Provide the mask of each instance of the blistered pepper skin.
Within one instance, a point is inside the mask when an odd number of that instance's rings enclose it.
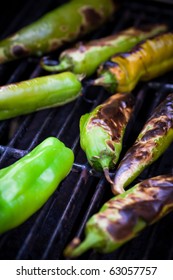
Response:
[[[114,194],[123,192],[125,187],[129,185],[144,169],[150,165],[160,157],[173,141],[173,94],[169,94],[165,100],[157,107],[152,115],[146,123],[143,128],[139,135],[134,144],[127,152],[117,168],[114,180],[114,184],[112,186],[112,190]]]
[[[167,27],[164,25],[153,25],[155,26],[146,27],[145,29],[131,28],[120,32],[114,35],[110,36],[104,38],[91,41],[88,43],[81,43],[75,46],[74,48],[65,50],[60,56],[59,60],[59,64],[49,58],[46,57],[41,60],[41,64],[42,68],[48,71],[52,72],[59,72],[67,70],[71,71],[77,74],[82,74],[86,76],[89,76],[94,73],[100,64],[104,62],[116,53],[128,51],[134,46],[141,41],[147,38],[155,35],[161,32],[166,31]]]
[[[115,91],[120,92],[131,92],[135,87],[139,81],[147,81],[159,76],[173,69],[173,32],[169,32],[164,34],[158,35],[139,44],[133,48],[130,52],[122,53],[113,57],[98,69],[98,76],[100,77],[93,82],[94,85],[100,85],[104,86],[107,90],[114,93]]]
[[[81,83],[75,74],[68,72],[63,73],[40,77],[29,80],[0,87],[0,120],[2,120],[26,114],[47,108],[49,108],[63,105],[74,100],[78,98],[81,92]]]
[[[120,153],[122,149],[122,144],[123,138],[127,124],[130,118],[133,108],[134,102],[134,98],[131,94],[117,93],[109,98],[102,104],[96,107],[92,112],[85,115],[81,117],[80,122],[80,142],[82,149],[86,152],[87,158],[92,167],[98,171],[104,171],[105,175],[108,174],[108,170],[114,167],[117,162],[119,158]]]
[[[55,50],[59,47],[66,42],[72,41],[80,36],[85,34],[95,29],[102,24],[113,14],[115,7],[112,0],[72,0],[67,3],[59,7],[48,13],[33,23],[23,28],[17,32],[13,35],[5,39],[0,42],[0,63],[30,55],[38,55],[40,56],[45,53]]]
[[[82,243],[77,237],[66,247],[64,253],[66,257],[75,258],[82,254],[89,249],[93,248],[99,252],[104,253],[109,253],[115,250],[140,233],[143,229],[159,220],[168,213],[173,210],[173,175],[163,175],[144,180],[124,193],[113,198],[103,205],[99,212],[90,218],[85,227],[85,235],[86,237]]]
[[[72,167],[74,159],[74,155],[71,149],[67,148],[63,143],[56,138],[50,136],[35,148],[28,154],[10,166],[0,170],[0,232],[1,234],[11,229],[16,227],[25,221],[41,207],[48,199],[56,189],[61,181],[68,175]]]

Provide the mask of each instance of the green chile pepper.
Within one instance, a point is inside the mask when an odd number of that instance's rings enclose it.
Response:
[[[128,186],[144,169],[150,165],[161,156],[168,147],[173,141],[173,94],[169,94],[165,100],[157,107],[152,115],[146,123],[143,128],[139,135],[134,144],[127,152],[124,157],[121,161],[116,172],[114,180],[114,184],[112,186],[112,190],[114,194],[120,193],[124,191],[124,187]]]
[[[56,138],[50,136],[35,148],[28,154],[10,166],[0,170],[0,232],[1,234],[8,230],[16,227],[22,223],[40,208],[48,199],[56,189],[61,181],[65,178],[70,171],[72,167],[74,159],[74,155],[71,149],[67,148],[63,143]]]
[[[99,171],[103,170],[108,181],[112,183],[112,182],[109,176],[109,169],[113,168],[117,162],[119,158],[120,153],[122,149],[122,144],[124,132],[132,112],[133,107],[134,103],[134,99],[132,95],[123,93],[117,93],[111,97],[102,104],[98,106],[90,113],[83,115],[80,120],[80,142],[82,149],[86,152],[87,158],[92,167]]]
[[[86,238],[80,245],[80,240],[76,238],[67,246],[64,252],[65,256],[73,258],[77,257],[89,249],[93,248],[102,253],[108,253],[115,250],[134,237],[145,228],[159,220],[173,209],[173,175],[162,175],[145,180],[124,193],[113,198],[103,205],[99,212],[91,217],[87,223],[85,229]]]
[[[112,0],[72,0],[67,3],[49,12],[33,23],[23,28],[11,36],[5,39],[0,42],[0,63],[2,63],[15,59],[29,55],[41,55],[47,52],[53,51],[62,45],[66,42],[72,41],[80,36],[85,34],[95,29],[102,24],[112,15],[115,10],[115,6]]]
[[[159,76],[173,69],[173,33],[169,32],[161,35],[158,35],[141,43],[134,47],[131,51],[126,53],[122,53],[113,57],[99,68],[98,73],[98,78],[91,83],[94,85],[101,85],[111,92],[131,92],[139,81],[147,81]]]
[[[17,116],[30,113],[41,109],[53,107],[62,105],[74,100],[78,97],[81,91],[81,84],[76,75],[72,73],[68,72],[63,73],[40,77],[29,80],[0,87],[0,120],[6,119]]]
[[[46,57],[41,60],[41,64],[42,68],[50,72],[54,71],[60,72],[65,70],[69,70],[77,74],[84,74],[85,76],[89,76],[94,73],[100,64],[104,62],[116,53],[130,50],[131,48],[139,42],[147,38],[155,35],[161,32],[166,31],[167,27],[164,25],[155,25],[153,26],[147,27],[144,29],[132,28],[122,31],[117,34],[111,36],[96,40],[91,41],[85,44],[83,43],[78,44],[75,48],[70,49],[66,50],[61,54],[59,59],[60,63],[57,65],[55,65],[56,61]]]

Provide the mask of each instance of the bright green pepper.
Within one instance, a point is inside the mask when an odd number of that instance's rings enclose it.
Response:
[[[109,176],[109,169],[114,168],[119,158],[120,153],[122,149],[122,144],[123,138],[127,124],[131,115],[134,103],[134,97],[130,94],[119,93],[112,96],[102,104],[96,107],[92,112],[85,115],[81,117],[80,122],[80,142],[82,149],[86,152],[87,158],[92,167],[99,171],[103,170],[108,181],[112,183],[112,182]]]
[[[0,63],[3,63],[15,59],[29,55],[41,55],[47,52],[53,51],[62,45],[66,42],[72,41],[80,36],[85,34],[95,29],[102,24],[112,15],[115,10],[115,6],[112,0],[73,0],[53,10],[42,17],[33,23],[23,28],[11,36],[5,39],[0,42]]]
[[[119,54],[113,57],[98,69],[98,78],[91,83],[94,85],[101,85],[111,92],[115,93],[115,91],[120,92],[131,92],[135,87],[139,81],[147,81],[159,76],[173,69],[173,33],[169,32],[164,34],[158,35],[139,44],[133,48],[130,52],[124,53]]]
[[[68,148],[56,138],[50,136],[35,148],[28,154],[10,166],[0,170],[0,233],[4,233],[6,231],[16,227],[22,223],[40,208],[48,199],[56,189],[61,181],[65,178],[72,168],[74,157],[72,150]]]
[[[65,70],[69,70],[77,74],[84,74],[85,76],[89,76],[94,73],[100,64],[104,62],[108,59],[113,55],[119,52],[129,51],[131,48],[139,42],[147,38],[155,35],[161,32],[166,31],[167,27],[164,25],[155,25],[153,26],[147,27],[144,29],[132,28],[122,31],[117,34],[111,36],[96,40],[94,40],[86,44],[82,43],[79,44],[74,48],[66,50],[61,54],[59,59],[60,63],[57,65],[55,65],[56,61],[46,57],[41,60],[41,66],[46,70],[51,72],[54,71],[60,72]]]
[[[112,190],[114,194],[120,193],[124,191],[124,187],[128,186],[144,169],[150,165],[160,157],[173,141],[173,94],[169,94],[165,100],[157,107],[152,115],[146,123],[143,128],[139,135],[134,144],[127,152],[124,157],[121,161],[116,172],[114,180],[114,184],[112,186]]]
[[[90,218],[86,225],[85,232],[86,238],[80,245],[80,240],[76,238],[67,246],[64,252],[65,256],[73,258],[77,257],[89,249],[93,248],[102,253],[108,253],[117,249],[131,239],[137,236],[143,229],[159,220],[173,209],[173,176],[169,175],[163,175],[148,179],[136,185],[124,193],[113,198],[103,205],[99,212]]]
[[[0,120],[6,119],[17,116],[30,113],[41,109],[53,107],[62,105],[74,100],[80,95],[81,89],[81,84],[76,75],[72,73],[68,72],[64,72],[64,73],[52,75],[47,76],[39,77],[29,80],[0,87]]]

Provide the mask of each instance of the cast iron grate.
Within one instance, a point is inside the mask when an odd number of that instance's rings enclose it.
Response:
[[[80,147],[79,138],[79,122],[80,116],[89,111],[108,97],[108,93],[100,88],[95,89],[91,87],[84,90],[84,94],[76,101],[61,107],[42,111],[5,121],[0,121],[0,168],[7,166],[23,156],[48,136],[56,136],[75,151],[75,162],[72,171],[42,208],[23,224],[19,227],[0,236],[0,259],[63,259],[63,250],[68,242],[75,236],[83,238],[83,230],[86,222],[93,213],[97,212],[103,203],[111,197],[110,187],[101,175],[93,172],[87,162],[85,155]],[[171,259],[173,255],[173,238],[171,233],[173,229],[172,221],[173,212],[161,221],[145,230],[140,236],[124,245],[113,253],[101,255],[92,250],[82,256],[81,259]],[[124,1],[112,21],[84,39],[98,38],[118,31],[131,26],[141,26],[145,24],[166,22],[172,29],[172,11],[169,5],[147,1]],[[173,89],[173,71],[148,83],[140,83],[133,92],[136,97],[136,105],[134,115],[128,126],[124,141],[124,147],[121,157],[132,143],[152,111]],[[30,0],[26,5],[20,1],[16,1],[14,9],[10,9],[11,23],[4,15],[1,19],[1,31],[5,27],[4,37],[37,18],[44,13],[64,1],[34,1]],[[19,81],[47,74],[39,66],[39,58],[27,58],[0,66],[0,85]],[[136,182],[145,178],[166,173],[173,173],[173,164],[169,155],[173,152],[173,146],[171,146],[164,155],[149,168],[143,172]],[[54,53],[57,57],[60,50]]]

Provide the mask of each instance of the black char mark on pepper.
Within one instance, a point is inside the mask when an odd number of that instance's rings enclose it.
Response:
[[[119,64],[113,61],[106,61],[102,66],[103,69],[106,70],[110,68],[120,67],[119,66]]]
[[[162,175],[164,176],[158,176],[154,178],[146,180],[140,183],[135,191],[131,193],[126,197],[110,200],[107,204],[107,209],[99,215],[99,218],[105,218],[111,215],[111,217],[115,216],[117,220],[110,219],[112,220],[107,219],[107,225],[106,229],[113,239],[120,240],[129,237],[138,221],[140,219],[144,220],[146,223],[150,224],[161,215],[163,207],[168,206],[173,204],[173,176]],[[120,218],[117,219],[116,211],[118,211]]]
[[[106,101],[99,109],[96,115],[90,120],[89,127],[91,127],[94,125],[98,126],[103,127],[103,129],[109,133],[111,137],[111,141],[107,141],[107,143],[110,147],[113,151],[114,150],[113,146],[111,142],[112,141],[120,141],[121,136],[123,127],[126,125],[129,118],[129,114],[131,114],[132,109],[134,102],[133,96],[132,95],[120,94],[115,94],[117,95],[113,96]]]
[[[12,54],[18,58],[19,58],[28,54],[29,53],[27,49],[22,45],[14,45],[12,48]]]
[[[91,26],[93,25],[97,25],[100,21],[101,23],[102,17],[95,9],[88,7],[84,7],[81,9],[81,13],[84,15],[86,23],[87,25],[87,23],[91,25]]]
[[[108,227],[107,225],[107,230],[109,233],[113,238],[114,240],[115,236],[117,240],[120,240],[126,238],[132,230],[135,225],[137,222],[137,220],[134,214],[131,210],[125,209],[121,210],[119,212],[121,216],[121,219],[117,220],[117,222],[116,223],[112,221],[109,220]]]

